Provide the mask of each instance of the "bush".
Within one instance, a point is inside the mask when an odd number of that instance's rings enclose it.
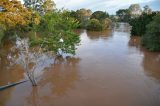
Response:
[[[157,15],[153,17],[153,21],[149,24],[147,26],[146,32],[142,37],[142,45],[151,51],[160,51],[160,13],[158,14]]]
[[[87,29],[89,30],[96,31],[101,31],[102,29],[102,25],[99,20],[95,19],[92,19],[88,21]]]

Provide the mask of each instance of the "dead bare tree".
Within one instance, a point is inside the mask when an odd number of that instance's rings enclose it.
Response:
[[[46,52],[44,53],[41,47],[31,48],[30,49],[29,43],[29,39],[25,39],[17,38],[16,42],[16,46],[14,48],[15,52],[16,50],[17,52],[15,56],[9,56],[15,64],[17,64],[21,65],[21,66],[24,70],[29,79],[33,86],[36,86],[37,85],[35,72],[39,70],[39,71],[45,69],[43,68],[49,67],[49,65],[53,64],[54,60],[52,55],[48,55],[50,54]],[[50,59],[50,62],[46,64],[47,60],[48,62]]]

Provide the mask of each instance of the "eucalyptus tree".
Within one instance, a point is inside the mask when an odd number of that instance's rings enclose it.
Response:
[[[24,6],[28,8],[30,8],[39,13],[42,15],[48,11],[50,11],[54,10],[56,5],[53,0],[24,0]]]
[[[131,18],[135,18],[140,16],[142,14],[142,10],[139,4],[134,4],[130,5],[129,9],[131,16]]]
[[[80,23],[80,27],[85,28],[87,25],[87,21],[90,19],[92,12],[91,10],[82,8],[83,9],[80,9],[76,11],[77,15],[77,18]],[[75,13],[74,15],[76,15]]]

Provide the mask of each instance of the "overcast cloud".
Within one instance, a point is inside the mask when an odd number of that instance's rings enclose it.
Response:
[[[110,14],[114,14],[116,10],[117,10],[121,8],[127,8],[132,4],[138,3],[139,4],[148,4],[156,1],[159,2],[160,5],[160,0],[54,0],[56,4],[56,7],[59,9],[64,7],[66,9],[72,10],[76,10],[81,8],[85,8],[90,9],[93,11],[100,10],[109,12]]]

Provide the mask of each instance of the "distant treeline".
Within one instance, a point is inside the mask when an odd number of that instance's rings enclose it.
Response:
[[[96,11],[92,13],[92,12],[93,11],[89,10],[83,8],[81,9],[80,9],[76,11],[72,11],[70,12],[70,16],[76,19],[79,23],[79,24],[78,28],[82,28],[95,31],[100,31],[110,28],[112,23],[111,19],[109,18],[109,14],[107,12],[101,11]]]
[[[142,10],[139,4],[133,4],[127,9],[121,9],[116,12],[117,18],[118,16],[117,21],[122,22],[127,22],[132,26],[131,35],[134,36],[141,36],[141,44],[145,47],[151,51],[160,51],[160,12],[158,11],[152,11],[152,10],[148,5],[144,6],[144,9]]]

